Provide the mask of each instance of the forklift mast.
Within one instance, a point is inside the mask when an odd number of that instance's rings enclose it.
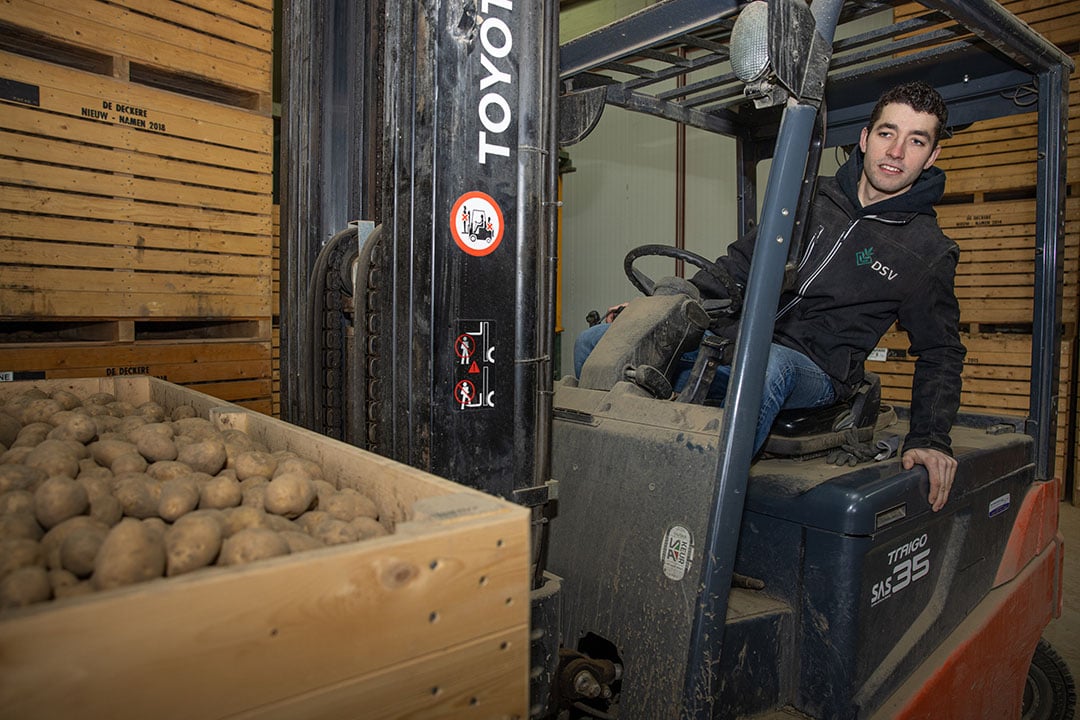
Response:
[[[557,57],[557,9],[554,2],[527,3],[510,0],[310,3],[286,2],[286,123],[284,226],[287,279],[283,284],[283,409],[288,419],[453,480],[529,506],[546,503],[554,325],[554,244],[557,192],[555,137]],[[351,250],[338,252],[338,264],[358,258],[352,304],[335,301],[334,292],[353,268],[326,270],[339,231]],[[371,228],[348,231],[350,221],[375,220],[380,228],[366,240]],[[362,341],[355,353],[344,352],[343,332]]]

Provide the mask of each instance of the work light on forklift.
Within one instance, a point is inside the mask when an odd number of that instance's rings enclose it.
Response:
[[[763,0],[756,0],[745,7],[739,15],[732,29],[730,44],[730,54],[732,69],[737,78],[744,83],[749,84],[757,82],[765,76],[770,69],[769,42],[768,4]]]

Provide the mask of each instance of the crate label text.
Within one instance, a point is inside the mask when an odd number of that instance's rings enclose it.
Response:
[[[166,132],[166,126],[164,122],[150,119],[150,112],[145,108],[121,102],[102,100],[100,108],[84,106],[80,108],[80,115],[86,118],[160,132]]]

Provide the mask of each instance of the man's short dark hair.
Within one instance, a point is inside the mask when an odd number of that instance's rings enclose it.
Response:
[[[948,120],[948,110],[944,101],[940,94],[925,82],[919,81],[915,81],[895,86],[881,96],[874,107],[870,118],[868,127],[872,130],[882,113],[885,106],[889,104],[898,103],[906,104],[916,111],[935,115],[939,121],[934,134],[933,143],[935,147],[944,133]]]

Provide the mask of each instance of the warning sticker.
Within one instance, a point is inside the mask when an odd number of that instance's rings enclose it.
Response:
[[[459,410],[495,407],[494,375],[496,366],[493,322],[486,320],[458,321],[458,329],[454,344],[454,350],[457,360],[456,379],[453,390],[453,402]]]
[[[452,235],[458,247],[469,255],[480,257],[490,254],[500,245],[504,232],[504,219],[501,208],[493,198],[481,191],[472,191],[461,195],[455,203],[451,212],[450,221]]]

